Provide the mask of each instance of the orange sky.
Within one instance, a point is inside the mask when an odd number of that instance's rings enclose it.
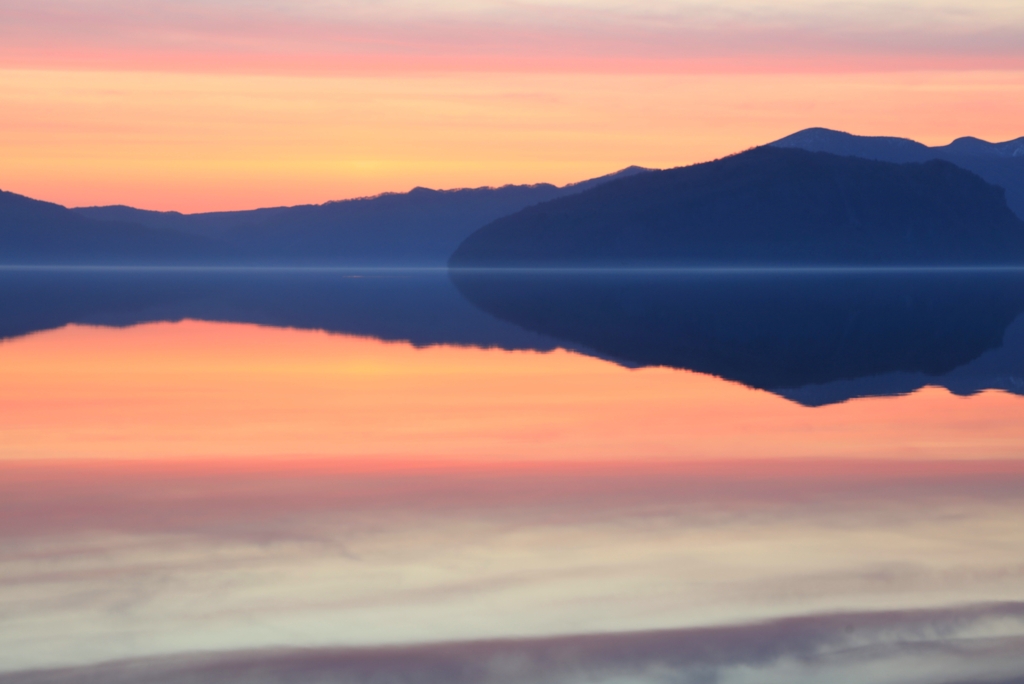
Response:
[[[632,164],[667,167],[703,161],[776,139],[807,126],[826,126],[863,134],[892,134],[940,145],[965,134],[996,140],[1019,137],[1024,116],[1024,11],[1014,2],[875,0],[854,4],[820,0],[780,0],[766,4],[735,0],[710,5],[689,0],[650,0],[642,2],[548,0],[524,3],[390,0],[372,5],[345,0],[296,3],[91,0],[10,0],[0,10],[0,188],[69,205],[124,203],[146,208],[197,211],[317,202],[425,186],[454,187],[582,180]]]

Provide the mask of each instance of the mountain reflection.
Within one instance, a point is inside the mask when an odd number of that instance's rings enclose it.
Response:
[[[960,395],[993,388],[1024,394],[1024,272],[723,272],[575,273],[385,270],[355,271],[330,270],[0,269],[0,339],[74,323],[126,326],[147,322],[192,319],[320,330],[410,342],[419,346],[446,344],[546,351],[561,347],[613,360],[625,366],[669,366],[711,374],[781,395],[806,405],[830,404],[859,396],[903,394],[927,385],[941,385]]]
[[[455,289],[443,271],[435,269],[354,270],[340,269],[232,269],[116,268],[68,269],[0,269],[0,340],[73,323],[118,326],[161,321],[195,320],[247,323],[286,328],[312,329],[374,337],[383,340],[407,341],[418,346],[445,344],[549,350],[560,344],[501,321],[471,306]]]
[[[677,367],[712,374],[756,388],[769,390],[807,404],[831,403],[855,396],[903,393],[928,384],[944,384],[954,392],[967,394],[990,388],[1022,392],[1024,334],[1006,335],[1012,323],[1024,309],[1024,275],[1002,272],[795,271],[622,273],[618,274],[453,271],[452,278],[465,297],[487,312],[533,331],[585,346],[629,365]],[[1003,353],[973,369],[964,367],[998,351]],[[1004,339],[1018,347],[1003,350]]]

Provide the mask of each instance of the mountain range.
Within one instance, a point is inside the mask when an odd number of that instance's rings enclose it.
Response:
[[[947,161],[974,173],[988,182],[1005,190],[1008,206],[1019,217],[1024,219],[1024,137],[1000,143],[992,143],[973,137],[960,137],[948,145],[930,147],[907,138],[859,136],[823,128],[810,128],[773,142],[770,146],[794,148],[896,163],[923,162],[933,160]]]
[[[527,267],[624,267],[957,265],[1024,264],[1024,224],[1007,206],[1004,189],[990,184],[971,172],[944,160],[900,164],[779,146],[764,146],[707,163],[648,173],[600,185],[585,192],[543,203],[490,223],[468,237],[453,254],[449,265],[460,268]]]
[[[37,264],[185,263],[201,258],[211,260],[228,258],[228,254],[223,245],[209,239],[172,230],[105,220],[95,220],[59,205],[35,200],[12,193],[0,191],[0,265]]]
[[[477,230],[496,221],[524,221],[510,218],[525,209],[532,218],[571,203],[604,202],[614,195],[626,200],[627,189],[664,184],[666,178],[692,178],[750,157],[741,154],[711,163],[650,174],[638,167],[564,187],[545,184],[450,190],[415,189],[411,191],[314,205],[194,214],[147,211],[124,206],[69,208],[0,191],[0,264],[112,264],[388,266],[444,266],[456,249]],[[848,188],[832,195],[833,209],[845,210],[847,201],[855,197],[862,204],[849,216],[847,242],[865,237],[856,226],[904,234],[887,246],[870,240],[832,246],[832,253],[847,252],[841,259],[924,261],[955,253],[959,261],[1015,258],[1015,248],[992,232],[1001,200],[967,177],[926,163],[938,160],[965,170],[1004,192],[1007,208],[1024,218],[1024,139],[992,144],[975,138],[961,138],[946,146],[931,147],[903,138],[858,136],[814,127],[759,148],[763,174],[769,179],[784,170],[772,164],[793,165],[784,155],[773,158],[765,150],[800,150],[901,165],[923,163],[933,171],[866,167],[843,161],[816,162],[852,173],[859,168],[865,181],[875,173],[874,187]],[[805,243],[805,253],[789,255],[807,260],[827,256],[798,233],[827,209],[818,172],[809,168],[807,174],[765,184],[741,205],[729,200],[705,206],[705,223],[714,233],[726,218],[770,229],[769,242]],[[635,217],[626,203],[599,217],[606,225],[614,216],[631,223],[607,250],[614,257],[620,246],[629,253],[650,236],[635,232],[646,219],[665,222],[645,207]],[[907,211],[916,220],[949,226],[950,210],[960,199],[961,243],[938,246],[941,236],[915,229],[907,239]],[[750,236],[734,230],[719,232],[720,244],[734,243],[735,253],[719,250],[727,259],[754,253],[761,260],[778,257],[759,240],[744,244]],[[910,204],[888,192],[894,177],[933,186],[931,199],[918,193]],[[656,240],[647,247],[665,261],[698,260],[703,256],[680,243],[685,253],[673,254]],[[979,223],[977,234],[967,235],[966,219]],[[719,190],[723,198],[736,189],[723,185]],[[680,214],[683,224],[695,217]],[[1006,236],[1015,231],[1004,226]]]
[[[407,193],[389,193],[373,197],[302,206],[270,208],[247,211],[188,214],[148,211],[122,206],[71,209],[5,192],[0,195],[0,264],[117,264],[220,264],[350,266],[443,266],[458,244],[481,225],[531,205],[583,191],[615,179],[641,173],[646,169],[631,167],[610,175],[562,187],[546,184],[451,190],[415,189]]]

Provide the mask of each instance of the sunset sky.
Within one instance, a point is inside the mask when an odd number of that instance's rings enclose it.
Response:
[[[581,180],[633,164],[665,168],[706,160],[772,140],[809,126],[826,126],[863,134],[900,135],[939,145],[966,134],[999,141],[1024,135],[1024,3],[1015,0],[709,1],[681,0],[414,1],[298,0],[4,0],[0,10],[0,188],[73,206],[120,203],[155,209],[199,211],[317,202],[425,186],[437,188]]]
[[[912,168],[831,157],[832,190],[806,182],[809,153],[779,150],[718,174],[640,174],[571,199],[572,189],[410,195],[325,210],[269,211],[250,221],[155,217],[156,230],[88,219],[132,212],[69,212],[12,197],[11,192],[72,207],[116,205],[191,213],[326,202],[408,190],[577,182],[635,166],[667,168],[714,160],[815,126],[942,145],[967,135],[997,142],[1024,137],[1024,0],[0,0],[0,434],[0,682],[272,684],[311,682],[458,684],[715,682],[719,684],[937,684],[941,682],[1024,682],[1024,318],[1014,197],[947,163]],[[546,211],[552,218],[489,281],[487,244]],[[548,258],[609,205],[628,231],[597,229],[579,261]],[[542,195],[567,198],[504,220]],[[697,200],[657,204],[685,186]]]

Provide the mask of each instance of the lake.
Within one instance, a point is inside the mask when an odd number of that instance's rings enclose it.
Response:
[[[759,270],[617,273],[242,269],[0,269],[0,682],[724,682],[1020,682],[1024,660],[1024,274],[1011,271]]]

